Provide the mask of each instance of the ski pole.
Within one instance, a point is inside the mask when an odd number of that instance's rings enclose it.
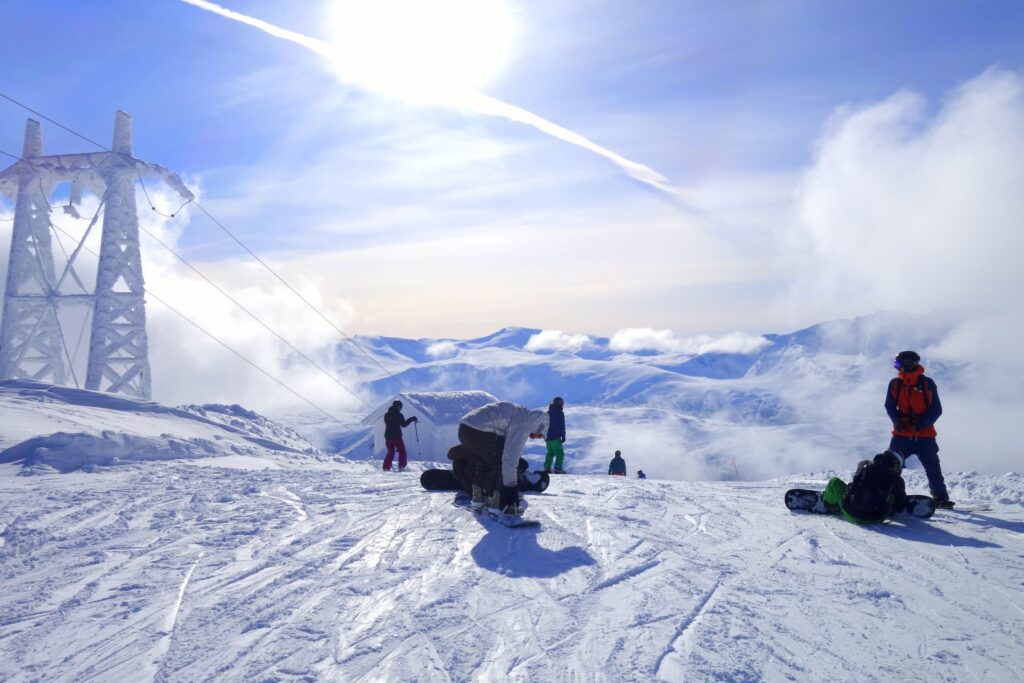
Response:
[[[735,457],[732,457],[732,464],[734,465],[734,469],[736,476],[736,480],[739,481],[740,477],[738,471],[737,463],[736,462]]]
[[[414,424],[414,431],[417,444],[417,450],[418,458],[422,461],[422,456],[420,448],[420,444],[418,436],[418,420],[412,424]]]

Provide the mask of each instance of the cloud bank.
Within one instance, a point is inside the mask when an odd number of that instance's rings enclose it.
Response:
[[[593,344],[590,337],[584,334],[570,334],[557,330],[544,330],[537,334],[532,335],[524,346],[524,350],[531,352],[560,351],[575,353]]]
[[[769,342],[762,336],[735,332],[722,336],[699,335],[685,338],[678,338],[672,330],[655,330],[651,328],[625,328],[615,333],[609,343],[609,348],[614,351],[627,353],[641,351],[655,351],[663,353],[673,352],[694,355],[709,353],[728,353],[743,354],[756,352]]]

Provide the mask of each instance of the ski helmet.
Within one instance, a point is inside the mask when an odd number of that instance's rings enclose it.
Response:
[[[915,352],[910,350],[906,350],[898,353],[894,360],[894,367],[897,369],[912,370],[920,364],[920,356]]]
[[[399,400],[395,400],[392,405],[393,407],[402,408],[403,406],[402,402]]]
[[[904,457],[897,451],[888,450],[875,456],[873,462],[884,467],[892,469],[900,473],[903,467]]]

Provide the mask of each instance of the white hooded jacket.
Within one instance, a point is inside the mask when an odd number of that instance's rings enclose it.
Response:
[[[486,405],[472,411],[464,416],[459,422],[477,430],[497,434],[506,438],[501,459],[502,484],[507,487],[518,486],[518,463],[525,445],[531,433],[546,433],[549,425],[549,416],[544,410],[529,410],[517,404],[503,401]]]

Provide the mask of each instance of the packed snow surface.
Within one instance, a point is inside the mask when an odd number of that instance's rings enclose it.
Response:
[[[1024,477],[949,473],[952,496],[990,502],[991,510],[973,513],[939,511],[934,518],[863,527],[830,517],[789,513],[781,502],[790,486],[823,486],[824,477],[760,482],[690,482],[575,475],[556,476],[547,492],[529,496],[528,516],[543,521],[540,529],[508,529],[451,505],[453,494],[424,492],[415,473],[384,474],[366,465],[315,463],[316,469],[278,460],[274,469],[258,469],[259,458],[143,462],[81,472],[20,477],[15,463],[0,468],[0,680],[285,681],[299,680],[538,681],[872,680],[1017,681],[1024,666]],[[923,475],[909,472],[908,491],[925,492]]]

